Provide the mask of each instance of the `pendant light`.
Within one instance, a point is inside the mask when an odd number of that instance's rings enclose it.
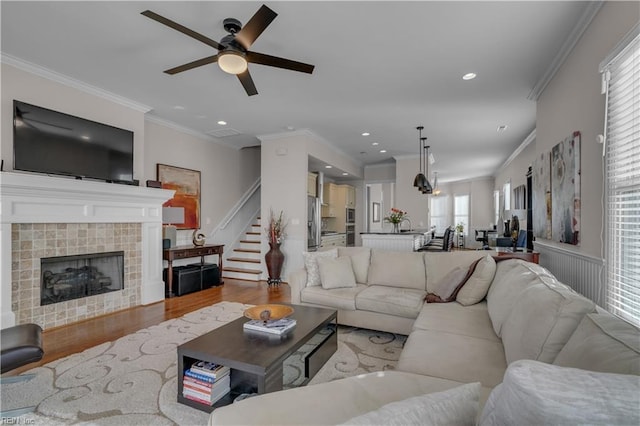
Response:
[[[419,126],[416,128],[419,132],[419,165],[420,169],[419,172],[414,179],[414,183],[413,186],[418,188],[421,191],[424,186],[424,184],[427,180],[425,176],[422,172],[423,163],[422,158],[423,145],[424,143],[423,139],[421,133],[424,128],[423,126]]]
[[[424,176],[428,176],[429,153],[429,150],[430,146],[426,145],[426,141],[427,137],[423,138],[423,146],[425,150],[424,160],[425,164],[425,173],[423,176],[424,178],[424,183],[422,187],[420,189],[423,194],[431,194],[433,193],[433,189],[427,178],[425,177]]]

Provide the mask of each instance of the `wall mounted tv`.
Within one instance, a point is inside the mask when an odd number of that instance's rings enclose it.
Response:
[[[74,176],[78,178],[89,178],[122,183],[129,183],[133,181],[133,132],[43,108],[15,100],[13,102],[14,169],[18,170],[50,174]]]

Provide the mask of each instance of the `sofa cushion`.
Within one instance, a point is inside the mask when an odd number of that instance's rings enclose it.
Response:
[[[355,303],[356,309],[376,312],[410,318],[416,318],[420,311],[423,305],[423,299],[426,293],[424,290],[410,289],[402,289],[394,287],[371,285],[357,294]]]
[[[368,273],[367,282],[370,285],[379,285],[424,290],[426,287],[426,280],[425,267],[422,253],[385,251],[379,250],[371,250],[371,262]]]
[[[338,257],[346,256],[350,257],[357,284],[358,282],[363,284],[367,283],[367,279],[371,256],[371,249],[367,247],[338,247]]]
[[[553,363],[557,365],[611,373],[640,375],[640,329],[608,313],[592,313],[584,316],[578,327],[555,359]]]
[[[469,268],[475,261],[487,255],[486,251],[466,251],[436,252],[424,252],[424,260],[427,278],[427,291],[433,294],[435,284],[439,282],[450,271],[457,267]]]
[[[505,373],[504,382],[493,390],[481,414],[479,425],[574,425],[583,424],[622,425],[640,425],[640,412],[638,395],[640,395],[640,377],[633,375],[622,375],[562,367],[534,361],[522,360],[511,364]]]
[[[494,333],[487,309],[486,300],[477,304],[465,307],[458,303],[438,304],[425,304],[421,310],[413,326],[413,330],[429,330],[438,331],[485,339],[498,342],[501,340]]]
[[[306,287],[321,286],[321,281],[317,259],[320,257],[337,258],[337,249],[331,249],[331,250],[315,252],[302,252],[303,256],[306,270],[307,274],[307,280]]]
[[[317,259],[321,280],[321,286],[325,289],[330,289],[346,287],[355,287],[356,283],[355,276],[352,267],[351,259],[347,257],[338,258],[334,259],[326,257],[318,257]]]
[[[469,268],[463,267],[457,267],[448,272],[439,282],[435,284],[433,293],[428,293],[426,300],[429,303],[446,303],[451,302],[454,300],[459,289],[464,285],[465,281],[469,276]]]
[[[502,336],[501,329],[503,324],[513,307],[515,301],[526,288],[534,283],[540,282],[539,277],[546,276],[556,279],[547,270],[535,264],[521,260],[515,259],[509,259],[509,260],[497,262],[495,276],[487,295],[487,305],[495,333],[499,336]]]
[[[465,425],[474,426],[478,410],[481,385],[477,382],[463,385],[445,391],[426,394],[387,404],[378,409],[353,418],[342,424],[344,425],[395,425],[399,426],[410,425]]]
[[[511,311],[502,326],[502,340],[505,350],[506,359],[509,364],[519,359],[528,359],[551,363],[569,339],[585,315],[595,311],[595,305],[592,301],[577,293],[560,283],[547,277],[541,277],[538,283],[525,288],[515,301]]]
[[[494,278],[496,269],[496,261],[489,255],[487,255],[476,264],[475,269],[471,275],[459,290],[456,297],[457,302],[465,306],[476,304],[484,299]]]
[[[484,387],[494,387],[501,382],[507,366],[502,344],[497,341],[431,330],[415,330],[409,336],[401,353],[397,366],[397,370],[437,377],[466,383],[480,381]]]
[[[367,287],[365,284],[357,284],[356,287],[329,289],[331,290],[324,289],[320,286],[307,287],[301,291],[301,301],[307,303],[315,304],[332,307],[337,309],[350,310],[356,310],[355,301],[356,295]]]

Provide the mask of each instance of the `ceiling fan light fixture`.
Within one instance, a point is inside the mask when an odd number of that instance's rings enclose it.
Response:
[[[217,62],[220,68],[225,72],[236,75],[241,74],[247,70],[248,64],[246,59],[246,55],[242,52],[232,50],[228,50],[219,53]]]

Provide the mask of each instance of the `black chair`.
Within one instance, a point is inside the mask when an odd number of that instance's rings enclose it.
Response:
[[[490,248],[488,242],[488,230],[475,230],[475,241],[483,242],[482,243],[482,250],[490,250]]]
[[[0,330],[0,344],[1,348],[0,357],[0,366],[1,374],[5,373],[34,362],[40,361],[44,354],[42,342],[42,328],[36,324],[22,324],[16,326],[10,327]],[[15,417],[35,410],[35,407],[24,407],[0,412],[0,417],[5,418]],[[15,383],[32,379],[36,374],[24,374],[15,376],[3,377],[0,378],[0,384]]]
[[[421,247],[418,251],[451,251],[453,244],[453,227],[449,227],[445,230],[442,238],[437,237],[431,240],[425,245]]]

